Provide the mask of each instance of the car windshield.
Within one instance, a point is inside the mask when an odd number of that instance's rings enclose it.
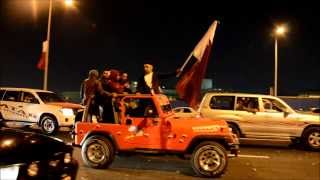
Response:
[[[51,92],[37,92],[37,93],[42,101],[45,103],[56,102],[65,102],[65,100],[56,94]]]

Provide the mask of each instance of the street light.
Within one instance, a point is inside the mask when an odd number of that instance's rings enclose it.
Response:
[[[287,28],[283,25],[280,26],[277,26],[274,33],[275,37],[275,61],[274,78],[274,96],[277,96],[277,92],[278,76],[278,41],[277,43],[278,37],[284,36],[285,32],[286,34]]]
[[[68,8],[69,7],[73,6],[74,2],[73,0],[65,0],[65,4]]]
[[[53,0],[50,0],[49,5],[48,23],[47,34],[47,50],[45,60],[44,78],[43,90],[47,90],[48,78],[48,71],[49,57],[50,41],[51,24],[52,12],[52,6]],[[73,5],[73,0],[64,0],[65,5],[68,7],[74,6]]]

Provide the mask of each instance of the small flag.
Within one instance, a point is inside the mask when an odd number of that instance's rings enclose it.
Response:
[[[42,51],[40,59],[37,64],[37,68],[41,70],[45,70],[46,60],[46,54],[48,51],[48,42],[46,41],[44,41],[42,45]]]

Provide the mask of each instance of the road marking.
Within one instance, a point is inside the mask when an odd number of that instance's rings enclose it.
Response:
[[[247,158],[251,158],[266,159],[270,159],[270,156],[264,156],[252,155],[248,155],[240,154],[236,157]],[[228,157],[235,157],[235,155],[231,154],[229,154]]]

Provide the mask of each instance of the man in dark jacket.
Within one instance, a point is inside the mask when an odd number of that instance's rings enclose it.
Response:
[[[112,93],[106,92],[108,91],[103,90],[101,83],[98,79],[99,74],[97,70],[91,70],[90,69],[88,78],[83,81],[83,95],[82,104],[86,106],[86,110],[84,116],[85,119],[87,120],[91,120],[92,117],[90,116],[95,115],[98,119],[100,118],[99,113],[99,109],[98,105],[96,101],[97,101],[96,97],[97,95],[103,97],[108,97],[112,96]]]
[[[137,92],[144,94],[158,94],[162,93],[162,91],[160,85],[160,80],[162,79],[166,79],[170,77],[176,76],[179,71],[178,69],[177,72],[176,72],[165,74],[161,74],[153,72],[153,65],[149,63],[145,63],[144,66],[144,75],[141,77],[140,77],[138,81]]]

